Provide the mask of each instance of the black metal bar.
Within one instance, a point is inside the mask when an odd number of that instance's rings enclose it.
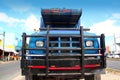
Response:
[[[84,78],[84,36],[83,27],[81,25],[80,30],[80,34],[81,38],[80,36],[80,41],[81,45],[80,43],[81,51],[80,50],[81,58],[80,56],[81,59],[80,63],[81,65],[81,77]]]
[[[45,57],[45,55],[35,54],[27,54],[24,56],[29,57]]]
[[[58,48],[54,47],[56,48],[49,48],[49,50],[81,50],[81,48]]]
[[[64,35],[58,34],[60,35],[56,34],[58,35],[52,35],[51,33],[50,37],[59,37],[57,36],[62,37],[81,37],[78,35],[70,35],[68,34],[69,35]]]
[[[47,32],[46,36],[47,34],[46,39],[46,78],[48,75],[49,61],[48,59],[49,51],[49,25],[47,28]]]
[[[85,38],[100,38],[100,36],[90,36],[84,35]]]
[[[68,57],[80,57],[82,55],[80,54],[73,54],[68,53],[59,55],[55,54],[49,54],[48,57],[65,57],[63,58]],[[29,57],[47,57],[45,55],[35,54],[27,54],[24,56]],[[84,54],[85,57],[90,57],[88,56],[92,57],[97,56],[102,56],[102,54]]]
[[[49,76],[74,76],[72,75],[77,76],[81,76],[81,73],[50,73]],[[45,74],[37,74],[40,76],[45,76]]]
[[[84,50],[101,50],[103,48],[84,48]]]
[[[22,75],[23,75],[27,74],[25,72],[26,63],[25,62],[26,56],[25,58],[26,51],[25,49],[26,45],[26,33],[23,33],[22,38],[22,56],[21,63]]]
[[[65,53],[67,54],[55,55],[49,55],[49,57],[63,57],[61,56],[66,57],[78,57],[82,55],[80,54],[75,54]],[[84,54],[84,56],[93,56],[91,57],[96,56],[101,56],[101,54]]]
[[[46,37],[46,35],[26,35],[26,37]]]
[[[101,49],[102,47],[101,51],[102,55],[101,57],[102,63],[101,64],[103,68],[106,68],[106,63],[105,50],[106,50],[105,47],[105,38],[104,34],[101,34],[100,42],[101,44]]]
[[[68,53],[59,55],[55,54],[50,54],[47,56],[51,58],[52,57],[56,58],[54,57],[60,57],[58,58],[62,57],[66,58],[64,57],[80,57],[82,55],[80,54],[73,54]],[[35,54],[27,54],[24,56],[29,57],[42,57],[40,58],[47,57],[45,55]],[[89,57],[102,56],[102,54],[84,54],[85,57]]]
[[[75,54],[65,53],[67,54],[62,54],[58,55],[54,54],[49,55],[49,57],[78,57],[82,55],[80,54]]]
[[[50,37],[59,37],[57,36],[64,37],[82,37],[78,35],[60,35],[56,34],[58,35],[52,35],[51,33]],[[100,36],[92,36],[84,35],[85,38],[100,38]]]
[[[46,48],[24,48],[27,50],[46,50]]]
[[[22,38],[22,60],[24,61],[25,60],[25,56],[24,56],[26,53],[26,49],[25,51],[26,45],[26,33],[23,33]]]
[[[81,37],[78,35],[62,35],[56,34],[58,35],[52,35],[52,34],[48,36],[53,37],[59,37],[57,36],[64,37]],[[46,35],[26,35],[26,37],[46,37]],[[100,36],[88,36],[86,35],[83,37],[88,38],[100,38]]]
[[[80,28],[49,28],[49,30],[80,30]],[[40,28],[40,30],[47,30],[47,28]],[[90,31],[90,29],[83,29],[83,31]]]

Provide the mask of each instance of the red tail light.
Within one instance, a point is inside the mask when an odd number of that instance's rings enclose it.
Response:
[[[71,10],[62,10],[62,12],[71,12]]]
[[[50,67],[49,66],[49,70],[80,70],[82,68],[78,65],[71,67],[55,67],[54,65]],[[100,64],[88,64],[84,65],[84,68],[96,68],[100,66]],[[28,68],[37,69],[45,69],[47,67],[45,66],[28,66]]]
[[[48,9],[45,10],[42,11],[46,13],[50,12],[50,10]]]
[[[58,13],[61,11],[58,9],[54,9],[52,10],[51,11],[51,12]]]

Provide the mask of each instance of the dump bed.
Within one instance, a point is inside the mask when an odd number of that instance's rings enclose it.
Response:
[[[63,27],[67,28],[71,27],[69,28],[73,27],[77,27],[76,26],[81,16],[82,12],[81,10],[77,10],[65,9],[42,9],[41,13],[42,15],[43,20],[45,27],[49,25],[49,26],[53,27],[57,27],[61,28],[59,27],[63,28]]]

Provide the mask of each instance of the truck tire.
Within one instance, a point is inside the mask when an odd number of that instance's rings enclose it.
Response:
[[[100,74],[95,74],[93,75],[89,75],[85,76],[85,80],[101,80],[101,78]]]
[[[94,80],[101,80],[101,75],[99,74],[95,74],[94,76]]]
[[[26,75],[25,78],[25,80],[39,80],[39,79],[37,75]]]
[[[40,80],[38,76],[36,75],[32,75],[32,80]]]
[[[25,80],[30,80],[30,75],[25,75]]]

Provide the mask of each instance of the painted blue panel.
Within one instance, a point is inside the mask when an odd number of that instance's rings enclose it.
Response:
[[[44,42],[44,46],[42,47],[46,47],[46,39],[44,38],[40,38],[36,37],[35,39],[35,37],[31,37],[29,42],[29,46],[27,47],[32,48],[37,48],[36,45],[36,41],[43,41]],[[45,54],[47,52],[43,50],[29,50],[29,53],[32,54]],[[38,46],[38,48],[39,48],[39,47]]]
[[[78,35],[81,33],[78,31],[73,31],[75,30],[70,31],[62,30],[55,30],[57,31],[53,30],[49,32],[51,33],[48,35],[59,35],[57,34],[64,35]],[[36,48],[36,41],[40,41],[38,40],[43,41],[44,41],[44,47],[46,47],[46,38],[41,38],[43,37],[40,38],[36,37],[32,37],[31,39],[30,37],[29,48]],[[99,48],[99,44],[97,38],[85,38],[84,41],[85,42],[88,40],[90,40],[94,42],[94,48]],[[30,50],[29,53],[32,54],[44,54],[47,52],[43,50]],[[94,54],[98,53],[98,50],[85,50],[84,52],[87,54],[93,54],[94,52]],[[42,32],[32,34],[35,35],[46,35],[46,31],[42,31]],[[59,36],[58,41],[58,48],[62,47],[61,46],[61,41],[60,43],[61,39]],[[94,35],[96,34],[90,33],[86,33],[86,32],[83,34],[88,35]],[[70,37],[70,47],[72,47],[72,40]],[[61,53],[60,49],[58,52],[59,53]],[[87,47],[85,45],[84,43],[84,47]],[[71,51],[70,51],[71,53],[73,52]]]

